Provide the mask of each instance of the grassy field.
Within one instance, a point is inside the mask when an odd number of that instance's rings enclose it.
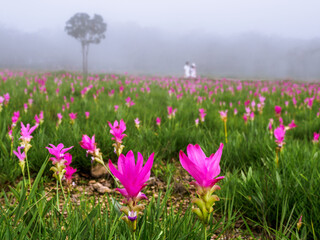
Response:
[[[122,75],[92,75],[85,80],[80,74],[63,72],[38,74],[16,73],[5,71],[0,75],[0,96],[10,95],[10,101],[3,100],[0,115],[0,182],[1,186],[0,239],[128,239],[132,236],[119,210],[120,194],[115,192],[90,196],[75,187],[55,185],[57,180],[52,176],[50,156],[46,147],[63,143],[65,147],[74,146],[68,151],[72,156],[72,167],[77,169],[77,175],[89,175],[92,163],[90,158],[79,144],[83,135],[94,136],[106,165],[109,159],[114,163],[118,161],[108,123],[123,119],[126,124],[123,153],[134,152],[135,157],[139,151],[146,159],[154,152],[154,163],[150,173],[152,178],[163,183],[165,187],[153,189],[149,184],[144,191],[149,199],[145,204],[143,215],[138,217],[135,239],[204,239],[203,227],[195,214],[191,211],[192,205],[191,200],[196,191],[187,184],[192,180],[179,163],[179,150],[186,152],[188,144],[199,144],[207,157],[218,150],[220,143],[225,143],[220,163],[221,175],[226,177],[218,183],[222,190],[216,192],[220,199],[215,204],[207,229],[206,238],[241,239],[318,239],[320,235],[320,168],[319,143],[313,142],[314,134],[320,132],[320,120],[318,115],[320,104],[320,83],[301,83],[289,81],[255,81],[201,78],[194,80],[181,79],[173,77],[153,77]],[[32,132],[31,147],[27,155],[32,184],[29,189],[27,169],[24,182],[18,158],[12,153],[20,144],[21,122],[35,126],[35,117],[43,110],[43,122]],[[283,148],[279,149],[273,131],[282,124],[286,128]],[[20,114],[16,126],[12,128],[12,116],[19,110]],[[218,111],[227,111],[226,129]],[[200,118],[198,109],[205,109],[204,121],[195,122]],[[175,116],[168,118],[168,107],[176,109]],[[176,188],[177,184],[182,185],[187,191],[180,194]],[[77,113],[76,119],[71,123],[69,113]],[[275,106],[282,107],[281,114],[275,114]],[[182,197],[181,205],[174,200],[178,195]],[[272,130],[268,129],[269,119],[273,119]],[[62,121],[58,126],[58,113],[62,113]],[[139,129],[134,125],[137,117],[140,121]],[[74,194],[80,195],[78,201],[72,201]],[[107,176],[108,181],[116,188],[113,179]],[[293,119],[296,127],[288,129]],[[297,225],[302,215],[302,227]],[[156,121],[157,117],[161,119],[160,127]],[[12,129],[12,140],[7,134]],[[23,104],[29,104],[26,112]],[[89,112],[90,116],[86,117],[85,112]],[[132,102],[128,104],[128,96]]]

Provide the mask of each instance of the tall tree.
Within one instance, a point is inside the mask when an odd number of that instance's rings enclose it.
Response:
[[[88,70],[88,58],[89,44],[93,43],[96,44],[100,43],[101,39],[105,39],[105,33],[107,28],[107,24],[103,22],[103,18],[99,15],[95,14],[92,20],[87,13],[77,13],[66,22],[65,30],[67,33],[81,42],[82,49],[83,63],[83,72],[86,77]]]

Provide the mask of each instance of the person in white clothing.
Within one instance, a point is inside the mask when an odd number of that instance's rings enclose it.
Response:
[[[197,77],[196,74],[197,76],[196,71],[196,67],[195,63],[192,63],[190,69],[190,77],[192,78],[196,78]]]
[[[190,76],[190,67],[189,62],[186,62],[184,66],[184,78],[189,78]]]

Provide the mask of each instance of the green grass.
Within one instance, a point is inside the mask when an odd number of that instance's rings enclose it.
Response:
[[[241,231],[246,235],[262,234],[263,238],[290,239],[317,239],[320,235],[320,158],[319,144],[312,144],[313,132],[319,132],[320,120],[316,116],[319,106],[319,101],[315,100],[311,111],[303,103],[304,99],[310,97],[307,87],[312,88],[312,84],[296,87],[303,91],[295,97],[299,100],[297,109],[292,104],[292,97],[287,94],[293,86],[291,82],[270,82],[264,81],[243,83],[243,91],[235,90],[240,81],[206,80],[198,81],[194,93],[185,92],[185,81],[164,78],[116,76],[120,79],[115,79],[110,76],[99,76],[100,80],[78,80],[77,75],[62,77],[64,73],[52,73],[45,75],[38,75],[9,78],[6,82],[0,81],[0,96],[9,91],[11,98],[9,103],[0,113],[0,182],[3,186],[1,196],[4,202],[1,207],[0,218],[0,239],[115,239],[130,239],[130,232],[123,221],[119,219],[119,213],[112,203],[113,194],[105,196],[103,203],[108,203],[108,207],[94,201],[91,197],[83,195],[79,206],[73,203],[69,198],[63,205],[66,215],[57,210],[55,198],[47,203],[43,180],[54,181],[49,171],[51,163],[43,165],[48,156],[46,146],[50,143],[56,145],[61,142],[67,147],[75,146],[70,152],[73,157],[72,166],[84,173],[90,173],[90,159],[78,144],[83,134],[94,135],[106,163],[110,159],[115,163],[117,159],[113,151],[110,129],[106,122],[123,119],[127,126],[124,153],[132,149],[134,153],[141,152],[145,158],[155,151],[155,163],[166,168],[153,168],[151,173],[167,182],[169,190],[159,193],[165,198],[161,201],[150,196],[150,201],[139,221],[137,239],[199,239],[202,233],[201,225],[190,209],[184,210],[170,204],[172,196],[169,179],[175,176],[179,150],[185,151],[188,144],[198,143],[208,156],[217,150],[220,142],[225,142],[223,124],[217,111],[228,109],[228,142],[224,147],[221,162],[221,175],[227,176],[221,183],[221,191],[217,192],[222,201],[216,203],[215,210],[219,220],[212,223],[209,230],[210,234],[221,231],[225,234],[231,233],[238,221],[242,223]],[[27,153],[33,178],[39,179],[39,184],[33,185],[33,189],[28,197],[22,183],[16,180],[22,175],[16,157],[11,155],[11,142],[7,136],[13,112],[20,110],[21,117],[18,125],[14,130],[14,150],[19,144],[20,121],[34,124],[34,115],[44,111],[44,122],[33,134],[32,147]],[[298,127],[287,131],[285,139],[286,143],[279,159],[279,168],[275,164],[275,140],[266,129],[270,118],[275,120],[274,127],[279,125],[274,113],[274,105],[282,105],[284,125],[289,124],[293,118]],[[267,98],[262,115],[255,111],[255,120],[244,124],[243,117],[245,100],[254,100],[258,104],[259,98],[248,92],[255,92],[257,88],[262,89],[264,85],[269,87],[270,93],[260,93]],[[39,92],[39,85],[34,81],[35,77],[46,79],[48,102],[45,94]],[[207,113],[205,122],[195,126],[195,119],[199,117],[199,108],[205,108]],[[70,103],[70,109],[62,113],[63,95],[70,102],[70,96],[74,97],[74,103]],[[169,86],[174,88],[176,93],[180,87],[183,96],[180,100],[168,94]],[[170,121],[167,117],[167,106],[173,106],[177,111],[175,118]],[[23,113],[23,104],[29,100],[31,91],[34,102],[27,113]],[[74,125],[69,124],[68,112],[79,113]],[[62,79],[59,96],[54,93],[57,86],[54,82],[55,78]],[[91,83],[93,87],[82,99],[80,91]],[[129,108],[125,105],[125,100],[129,95],[136,104]],[[63,115],[62,124],[56,129],[57,115],[60,111]],[[138,131],[134,125],[134,120],[137,116],[141,121],[141,127]],[[303,225],[298,233],[296,226],[298,219],[302,215]],[[92,95],[104,88],[95,102]],[[124,87],[124,92],[119,95],[119,80]],[[150,93],[140,91],[140,87],[150,87]],[[197,96],[207,97],[202,103],[197,103]],[[162,120],[160,129],[155,123],[158,116]],[[112,89],[116,90],[114,96],[110,97],[107,93]],[[90,119],[85,119],[84,111],[90,111]],[[70,85],[73,81],[76,92],[72,93]],[[217,87],[224,87],[224,92],[218,91],[214,93]],[[238,115],[233,115],[233,108],[238,108]],[[229,86],[233,86],[235,93],[228,91]],[[118,113],[114,111],[114,105],[119,105]],[[27,87],[27,77],[32,83]],[[285,107],[285,101],[290,101],[289,106]],[[24,92],[24,88],[28,88],[28,96]],[[9,182],[12,188],[6,187]],[[234,107],[229,106],[230,101]]]

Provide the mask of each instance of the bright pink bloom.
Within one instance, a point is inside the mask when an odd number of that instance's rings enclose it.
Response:
[[[151,154],[144,166],[143,165],[143,156],[138,151],[137,162],[135,164],[135,158],[133,152],[129,151],[126,156],[122,154],[119,156],[118,163],[118,168],[117,170],[109,159],[109,168],[112,174],[121,182],[124,187],[123,189],[115,189],[120,192],[127,200],[131,199],[135,200],[145,198],[143,199],[148,199],[141,191],[146,185],[145,183],[149,178],[154,159],[154,153]]]
[[[114,105],[114,110],[116,113],[119,107],[118,105]]]
[[[160,128],[161,122],[161,118],[157,117],[156,119],[156,123]]]
[[[77,113],[69,113],[69,115],[70,119],[74,121],[77,117]]]
[[[0,96],[0,105],[2,105],[4,101],[4,97]]]
[[[69,165],[67,165],[65,169],[66,171],[64,176],[67,181],[69,180],[70,181],[73,177],[72,175],[78,170],[73,168]]]
[[[126,127],[125,122],[121,119],[119,124],[117,120],[116,119],[113,125],[109,122],[108,123],[111,129],[110,132],[114,137],[112,137],[112,140],[114,140],[119,143],[121,143],[123,138],[128,135],[122,133],[126,130]]]
[[[95,136],[94,134],[90,140],[90,137],[87,135],[83,135],[82,137],[82,141],[80,142],[79,143],[82,148],[88,151],[87,152],[87,153],[93,155],[95,152],[97,148],[96,149]]]
[[[281,115],[281,110],[283,109],[279,106],[275,106],[275,111],[276,115]]]
[[[85,116],[87,120],[88,118],[89,120],[90,112],[85,112]]]
[[[21,124],[21,134],[20,132],[21,136],[20,139],[23,141],[27,142],[31,142],[30,141],[33,137],[31,135],[36,128],[37,128],[37,125],[34,126],[30,128],[30,124],[24,125],[22,121]]]
[[[320,135],[320,133],[318,133],[314,132],[313,142],[316,143],[318,143]]]
[[[51,155],[55,156],[50,158],[50,160],[52,160],[54,165],[57,162],[61,162],[59,161],[63,160],[67,161],[69,156],[68,154],[65,154],[67,151],[73,148],[73,146],[72,146],[68,148],[64,148],[64,145],[61,143],[56,146],[52,145],[54,144],[49,144],[51,147],[52,148],[46,147]]]
[[[59,120],[62,120],[63,117],[61,113],[58,113],[57,116]]]
[[[12,118],[12,125],[15,126],[16,126],[16,124],[18,121],[20,116],[20,112],[18,111],[16,112],[14,112]]]
[[[223,147],[223,143],[221,143],[219,148],[216,153],[211,155],[210,157],[206,157],[200,146],[198,144],[194,145],[190,144],[187,147],[187,151],[188,157],[181,149],[179,156],[181,164],[185,170],[189,172],[189,173],[196,181],[195,185],[206,188],[209,187],[211,188],[214,185],[219,181],[225,177],[223,176],[217,177],[220,173],[220,167],[219,165],[222,153]]]
[[[14,151],[13,152],[18,158],[20,161],[24,161],[26,157],[25,154],[25,152],[21,153],[21,149],[25,149],[23,147],[19,146],[18,147],[18,152]]]
[[[280,126],[274,130],[274,135],[276,139],[275,142],[277,143],[279,147],[282,147],[284,143],[285,131],[286,130],[282,127]]]
[[[298,126],[294,123],[294,120],[291,120],[293,121],[289,124],[288,125],[289,129],[292,129]]]

